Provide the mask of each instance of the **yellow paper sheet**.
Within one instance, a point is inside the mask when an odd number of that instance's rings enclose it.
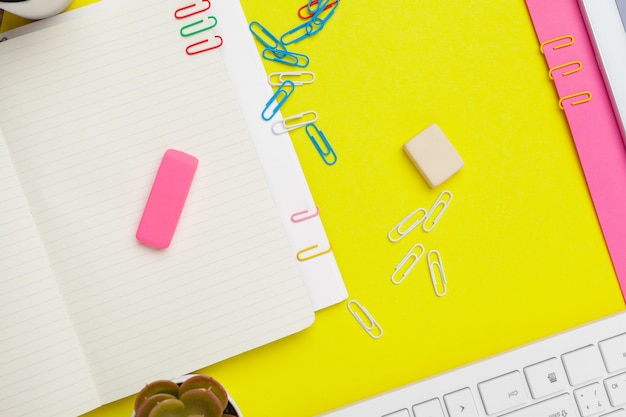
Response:
[[[349,313],[345,303],[320,311],[311,329],[200,371],[215,375],[229,389],[247,416],[312,416],[386,390],[459,366],[623,309],[623,301],[567,127],[523,1],[509,2],[478,1],[459,3],[403,0],[392,2],[344,0],[321,33],[293,46],[293,51],[309,54],[316,83],[298,89],[282,109],[286,116],[312,109],[319,113],[318,123],[338,155],[338,162],[330,167],[324,164],[302,129],[291,134],[350,294],[370,311],[385,331],[382,339],[371,339]],[[437,189],[431,190],[403,152],[402,145],[431,123],[438,123],[463,158],[466,167]],[[448,283],[448,293],[443,299],[434,295],[425,258],[420,261],[400,286],[390,283],[395,266],[415,242],[440,252]],[[301,23],[296,13],[305,0],[241,0],[249,21],[257,20],[278,36]],[[453,192],[453,201],[431,234],[416,229],[396,244],[387,240],[387,231],[417,207],[429,208],[443,189]],[[126,399],[89,413],[88,417],[129,416],[133,400]],[[293,70],[279,64],[265,62],[267,72]],[[15,23],[10,17],[4,20],[5,29]],[[90,2],[76,0],[74,7]]]

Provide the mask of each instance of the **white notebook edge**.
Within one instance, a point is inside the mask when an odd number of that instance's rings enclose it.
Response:
[[[214,53],[222,53],[233,83],[240,105],[266,174],[269,185],[294,254],[310,247],[317,246],[308,253],[323,252],[332,248],[320,217],[323,213],[306,221],[295,223],[291,221],[291,216],[296,212],[316,210],[316,206],[290,137],[288,133],[276,136],[271,129],[272,124],[283,117],[278,113],[271,122],[262,121],[261,112],[274,92],[265,78],[266,73],[249,30],[246,18],[239,1],[212,2],[211,12],[218,17],[219,24],[214,31],[224,39],[224,44]],[[315,312],[346,300],[348,293],[332,250],[326,254],[297,263]],[[116,0],[106,0],[77,9],[0,34],[0,40],[9,39],[49,27],[96,11],[93,5],[114,4]]]

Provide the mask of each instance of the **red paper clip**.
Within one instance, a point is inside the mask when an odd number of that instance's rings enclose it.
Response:
[[[200,9],[187,14],[181,15],[180,13],[184,12],[191,8],[198,6],[199,6],[199,4],[193,3],[189,5],[180,8],[176,10],[174,14],[177,19],[181,19],[189,17],[196,14],[201,13],[210,9],[211,5],[210,1],[208,0],[200,0],[200,3],[206,3],[206,5],[204,9]]]
[[[306,20],[312,18],[314,15],[314,13],[311,13],[308,9],[309,4],[307,3],[298,10],[298,16],[302,19]],[[327,10],[333,7],[337,2],[337,0],[331,2],[326,6],[324,10]],[[314,5],[318,4],[318,0],[313,0],[310,5]],[[304,10],[307,14],[305,16],[303,13]]]
[[[199,45],[209,42],[208,38],[204,40],[190,45],[186,48],[186,53],[189,55],[193,55],[219,48],[223,44],[223,40],[221,36],[216,35],[215,38],[219,40],[219,43],[217,44],[201,50],[193,50],[191,49]]]

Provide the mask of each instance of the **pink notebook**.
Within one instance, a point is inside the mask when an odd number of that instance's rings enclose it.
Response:
[[[558,104],[563,107],[599,221],[623,294],[626,299],[626,151],[601,73],[595,58],[592,45],[576,0],[525,0],[548,67],[547,76],[552,75],[559,98]]]

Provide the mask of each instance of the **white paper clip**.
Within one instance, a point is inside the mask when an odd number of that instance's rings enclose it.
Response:
[[[272,125],[272,132],[277,135],[283,134],[295,129],[305,126],[310,123],[317,121],[318,115],[315,111],[309,110],[286,118],[277,122]],[[302,120],[296,123],[290,123],[295,120]]]
[[[427,214],[426,209],[422,208],[418,208],[418,209],[410,213],[388,232],[388,239],[393,242],[397,242],[401,240],[404,236],[410,232],[422,222],[426,218]],[[409,220],[413,220],[406,230],[402,230],[402,228]]]
[[[453,197],[452,193],[448,190],[444,190],[438,197],[428,212],[422,224],[422,227],[425,232],[429,232],[432,231],[441,218],[444,213],[451,202]],[[436,216],[432,218],[434,214]]]
[[[269,84],[273,86],[280,86],[285,80],[289,79],[293,82],[295,86],[301,86],[306,84],[310,84],[314,82],[316,77],[314,73],[309,71],[299,71],[295,72],[276,72],[269,74],[268,79]],[[274,81],[275,77],[279,81]]]
[[[361,326],[368,334],[370,336],[375,339],[379,339],[383,334],[383,329],[364,306],[361,305],[358,301],[354,300],[350,300],[347,304],[347,308],[353,316]],[[354,304],[355,308],[352,307]]]
[[[423,255],[425,251],[424,246],[418,243],[413,246],[402,259],[395,268],[394,272],[392,273],[391,280],[394,284],[398,285],[402,283],[403,281]],[[399,279],[396,279],[396,275],[403,269],[404,271]],[[405,265],[410,259],[411,261],[410,265],[405,269],[404,268]],[[419,253],[416,252],[416,249],[419,249]]]
[[[433,287],[435,293],[438,297],[442,297],[446,295],[447,291],[447,282],[446,277],[441,259],[440,253],[436,250],[430,250],[428,253],[428,261],[430,274]]]

